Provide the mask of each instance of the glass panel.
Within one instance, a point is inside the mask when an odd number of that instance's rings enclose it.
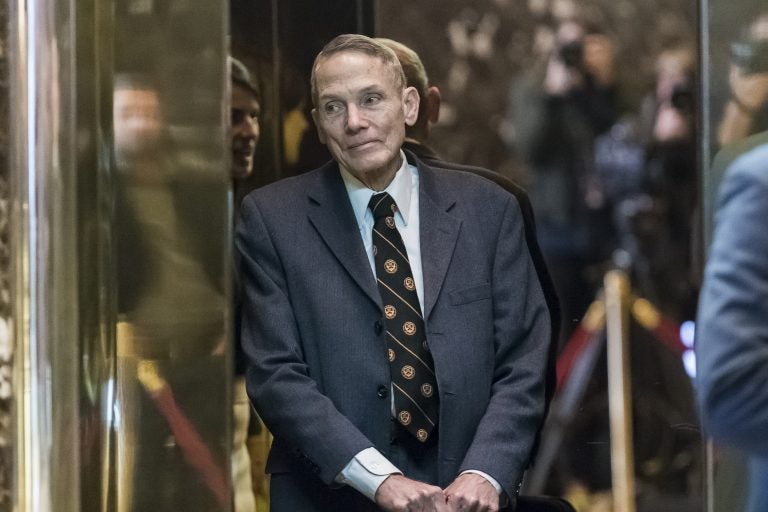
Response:
[[[760,145],[768,143],[768,32],[768,7],[760,0],[705,0],[701,2],[702,38],[702,143],[701,147],[702,163],[703,245],[702,254],[706,254],[712,238],[719,188],[729,166],[740,156]],[[707,510],[711,512],[750,512],[765,509],[765,483],[755,478],[760,463],[738,450],[710,441],[707,446]],[[753,501],[762,494],[762,502]]]
[[[225,6],[220,2],[116,0],[113,111],[115,174],[115,214],[113,240],[117,317],[116,340],[115,419],[117,506],[119,512],[146,510],[224,511],[230,508],[229,460],[230,378],[231,373],[229,247],[230,231],[229,184],[222,98],[229,80],[224,58]]]

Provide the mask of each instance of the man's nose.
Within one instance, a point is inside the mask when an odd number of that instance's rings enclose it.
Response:
[[[366,127],[367,125],[367,119],[364,113],[357,105],[352,104],[347,107],[347,129],[350,131],[356,131]]]
[[[259,134],[259,125],[257,119],[251,116],[246,116],[243,122],[242,127],[242,136],[250,138],[258,138]]]

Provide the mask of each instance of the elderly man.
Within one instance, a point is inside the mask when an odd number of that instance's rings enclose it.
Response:
[[[433,168],[401,150],[407,126],[416,121],[419,99],[415,89],[406,86],[402,70],[393,51],[365,36],[343,34],[327,44],[314,61],[312,76],[313,114],[320,138],[335,159],[315,171],[256,190],[244,200],[236,233],[244,291],[242,339],[250,364],[247,375],[248,393],[275,437],[267,468],[271,475],[271,504],[274,511],[407,510],[498,510],[500,502],[514,499],[544,411],[544,370],[550,333],[547,309],[524,239],[521,211],[514,197],[487,180],[466,173]]]

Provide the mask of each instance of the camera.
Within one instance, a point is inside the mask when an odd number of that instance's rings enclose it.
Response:
[[[561,60],[567,67],[574,68],[579,68],[582,66],[583,60],[584,49],[582,41],[571,41],[560,46],[559,51],[559,56]]]
[[[688,113],[693,111],[695,104],[695,95],[693,89],[689,83],[682,83],[674,85],[671,95],[670,101],[672,106],[677,110],[684,113]]]
[[[731,56],[732,62],[742,70],[744,74],[764,73],[768,72],[768,39],[756,41],[745,41],[735,42],[731,44]]]

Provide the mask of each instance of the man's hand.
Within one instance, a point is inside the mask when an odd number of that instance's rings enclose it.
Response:
[[[581,72],[577,69],[566,66],[557,56],[553,56],[548,62],[547,69],[543,85],[544,91],[551,96],[564,96],[574,89],[581,87],[583,84],[583,77]]]
[[[681,111],[670,104],[666,103],[659,107],[653,129],[653,137],[655,141],[664,142],[683,141],[689,139],[692,123],[689,115]]]
[[[446,503],[446,497],[441,488],[413,480],[397,474],[392,474],[379,487],[375,495],[376,502],[384,511],[399,512],[447,512],[451,510]]]
[[[444,491],[451,511],[472,512],[495,512],[499,511],[499,496],[496,490],[490,482],[480,475],[473,473],[466,473],[457,477]]]

